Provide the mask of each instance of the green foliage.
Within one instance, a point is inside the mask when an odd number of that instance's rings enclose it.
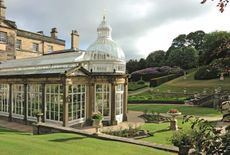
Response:
[[[192,135],[191,137],[192,131],[191,129],[189,130],[183,130],[175,131],[173,134],[173,135],[170,140],[171,140],[171,141],[173,145],[178,147],[183,146],[192,146],[193,142]]]
[[[164,65],[165,63],[165,53],[166,55],[165,51],[161,50],[157,50],[159,51],[155,51],[149,54],[146,59],[147,67],[159,67]]]
[[[229,133],[222,135],[221,134],[221,129],[217,129],[214,124],[203,119],[195,118],[192,116],[185,116],[184,118],[184,122],[190,122],[192,131],[190,135],[192,137],[192,141],[195,151],[196,154],[204,153],[207,154],[215,154],[219,155],[222,154],[226,154],[226,152],[229,152],[229,144],[230,142],[228,138],[229,138]]]
[[[183,95],[169,94],[165,93],[157,94],[158,93],[144,92],[146,93],[142,93],[137,95],[133,95],[128,97],[128,101],[142,101],[142,102],[146,101],[150,101],[165,102],[171,102],[169,101],[174,102],[172,101],[177,102],[181,102],[183,103],[184,101],[189,99],[189,96]]]
[[[126,69],[128,73],[131,73],[137,70],[138,70],[138,61],[136,60],[130,59],[126,64]]]
[[[163,76],[162,77],[156,78],[150,80],[150,87],[155,87],[160,85],[173,79],[177,78],[179,75],[173,74],[169,75]]]
[[[140,85],[144,85],[145,83],[145,81],[144,80],[141,80],[137,81],[137,84]]]
[[[205,80],[218,78],[218,77],[220,73],[221,72],[217,69],[209,66],[202,66],[204,67],[200,67],[196,72],[194,76],[195,80]]]
[[[168,57],[167,61],[170,66],[178,66],[182,68],[183,69],[189,69],[193,68],[197,66],[198,58],[197,50],[191,47],[184,47],[182,48],[177,48],[171,51]]]
[[[148,85],[144,83],[145,84],[139,84],[136,82],[129,82],[128,87],[128,91],[133,91],[147,87],[148,87]],[[141,81],[141,83],[142,83],[142,82]]]
[[[189,47],[196,49],[198,51],[199,51],[203,42],[203,40],[205,33],[204,31],[198,30],[199,31],[192,32],[187,35],[185,34],[181,34],[177,36],[177,37],[173,39],[171,46],[169,48],[166,53],[166,58],[168,58],[171,52],[174,50],[182,48]]]
[[[230,33],[225,31],[215,31],[217,32],[212,32],[205,35],[203,44],[202,45],[202,49],[200,52],[199,63],[202,65],[206,65],[213,61],[215,59],[219,58],[223,58],[227,56],[227,52],[229,48],[228,46],[230,39]]]
[[[102,120],[103,119],[103,115],[99,112],[95,113],[93,113],[92,118],[93,119],[98,120]]]

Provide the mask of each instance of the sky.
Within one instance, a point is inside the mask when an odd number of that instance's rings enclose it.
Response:
[[[224,13],[220,13],[216,7],[217,0],[208,2],[204,5],[199,4],[201,0],[5,0],[5,2],[7,9],[6,15],[7,19],[15,21],[19,29],[22,29],[34,32],[40,31],[44,31],[45,35],[50,35],[51,28],[56,27],[58,31],[58,38],[66,40],[66,48],[70,48],[71,32],[73,30],[77,30],[80,35],[80,49],[86,50],[96,39],[97,35],[96,30],[101,21],[104,14],[106,15],[107,19],[113,30],[112,33],[112,38],[123,48],[127,60],[132,59],[138,59],[147,57],[149,53],[158,50],[167,50],[171,44],[173,39],[180,34],[187,34],[201,29],[207,33],[214,31],[218,31],[222,30],[226,31],[230,31],[230,22],[227,21],[230,15],[230,6],[227,7]]]

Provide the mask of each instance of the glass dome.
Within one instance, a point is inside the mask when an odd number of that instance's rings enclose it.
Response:
[[[115,72],[113,71],[120,72],[125,72],[125,56],[123,51],[119,45],[114,41],[113,42],[111,34],[112,30],[111,26],[107,23],[105,16],[104,16],[102,21],[97,29],[98,36],[96,41],[88,47],[83,60],[90,61],[88,69],[91,71],[96,72]]]
[[[86,55],[86,59],[91,60],[112,60],[116,59],[121,60],[125,60],[125,56],[123,51],[119,45],[114,41],[113,42],[111,34],[112,30],[111,26],[107,23],[105,16],[104,16],[102,21],[97,29],[98,35],[98,37],[96,41],[88,47]]]

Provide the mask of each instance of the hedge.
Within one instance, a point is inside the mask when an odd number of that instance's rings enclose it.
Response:
[[[176,74],[169,74],[171,75],[162,76],[164,77],[155,78],[150,80],[150,87],[155,87],[160,85],[171,80],[176,78],[182,75]]]

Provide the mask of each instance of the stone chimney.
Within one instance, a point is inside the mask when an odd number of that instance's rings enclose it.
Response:
[[[76,30],[72,30],[71,37],[71,49],[78,49],[79,47],[79,35],[77,31]]]
[[[0,0],[0,19],[5,19],[5,15],[6,9],[4,0]]]
[[[58,31],[57,33],[57,28],[52,28],[50,34],[51,32],[51,37],[57,39],[57,35]]]

